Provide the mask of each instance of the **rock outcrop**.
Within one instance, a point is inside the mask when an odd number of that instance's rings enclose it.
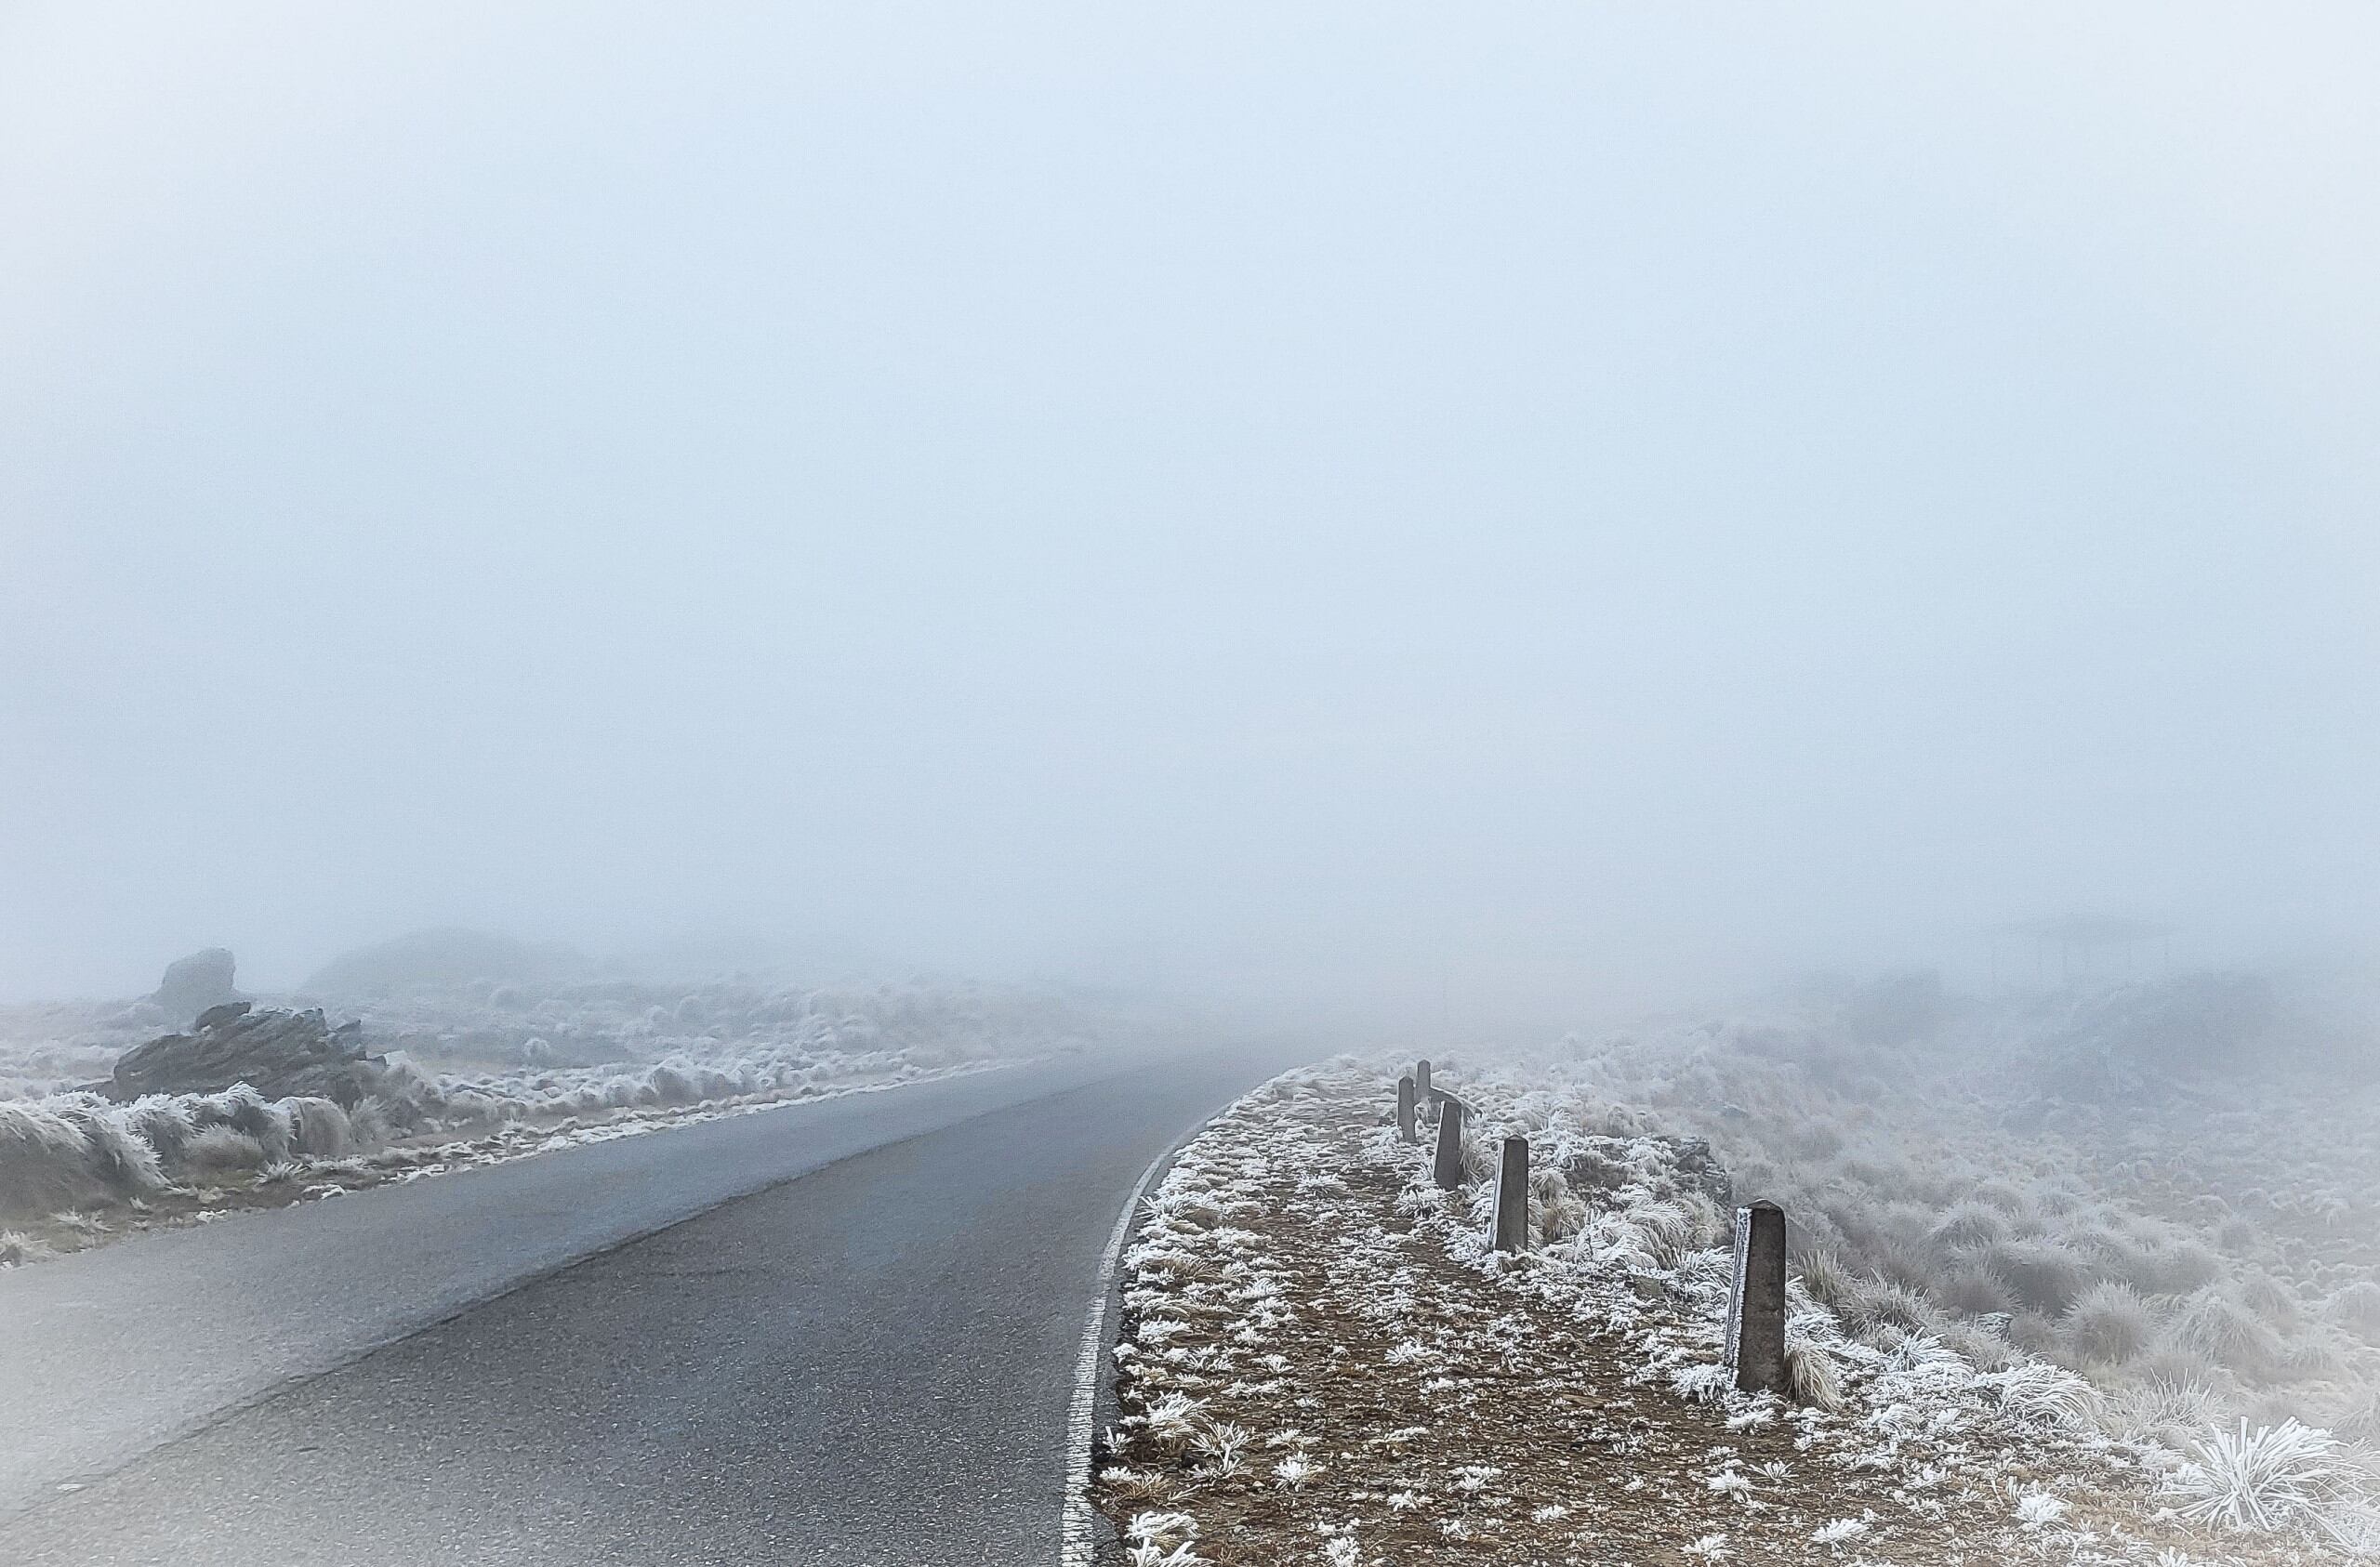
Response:
[[[366,1052],[358,1022],[329,1029],[322,1011],[256,1010],[243,1000],[210,1007],[191,1033],[167,1034],[133,1048],[119,1059],[101,1091],[126,1102],[148,1093],[213,1093],[245,1081],[269,1100],[303,1096],[326,1098],[352,1110],[380,1078],[386,1060]]]
[[[206,1010],[245,999],[234,985],[235,963],[233,953],[224,948],[209,948],[177,960],[166,967],[160,984],[151,998],[171,1019],[194,1019]]]

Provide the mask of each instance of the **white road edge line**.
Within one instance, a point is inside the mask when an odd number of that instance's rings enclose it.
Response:
[[[1127,1196],[1103,1256],[1077,1360],[1075,1387],[1067,1424],[1068,1453],[1066,1492],[1061,1513],[1060,1567],[1093,1567],[1096,1553],[1093,1513],[1089,1495],[1090,1469],[1097,1392],[1108,1306],[1114,1293],[1117,1266],[1136,1209],[1159,1170],[1179,1149],[1171,1147],[1153,1159]]]

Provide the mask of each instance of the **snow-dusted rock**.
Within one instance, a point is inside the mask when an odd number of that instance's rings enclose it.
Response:
[[[354,1024],[330,1030],[321,1010],[256,1012],[242,1003],[210,1008],[193,1033],[167,1034],[133,1048],[118,1060],[104,1092],[126,1102],[146,1094],[209,1093],[246,1082],[267,1098],[311,1097],[329,1099],[350,1109],[361,1102],[378,1075],[378,1059],[367,1055]]]

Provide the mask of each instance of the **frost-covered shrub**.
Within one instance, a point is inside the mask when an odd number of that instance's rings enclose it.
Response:
[[[2088,1288],[2093,1273],[2089,1259],[2053,1239],[2009,1240],[1993,1244],[1980,1255],[1983,1266],[2005,1283],[2023,1306],[2052,1318],[2066,1313]]]
[[[2251,1432],[2245,1420],[2233,1431],[2217,1429],[2192,1444],[2189,1460],[2175,1470],[2166,1482],[2183,1517],[2220,1528],[2264,1533],[2295,1529],[2327,1530],[2333,1514],[2358,1499],[2335,1439],[2290,1420]]]
[[[352,1126],[347,1112],[337,1103],[326,1099],[308,1097],[287,1100],[293,1125],[295,1151],[309,1157],[324,1158],[344,1156],[354,1143]]]
[[[2237,1067],[2264,1040],[2280,1010],[2272,981],[2260,974],[2191,973],[2154,981],[2120,984],[2082,997],[2051,1040],[2055,1080],[2090,1093],[2129,1096],[2163,1091],[2170,1078],[2224,1072]]]
[[[1849,1312],[1861,1297],[1858,1283],[1833,1248],[1820,1245],[1803,1253],[1799,1258],[1799,1281],[1811,1298],[1841,1316]]]
[[[2213,1389],[2199,1382],[2154,1377],[2130,1385],[2113,1398],[2106,1416],[2107,1428],[2117,1434],[2152,1440],[2179,1451],[2218,1422],[2222,1403]]]
[[[1834,1355],[1822,1344],[1807,1337],[1789,1332],[1785,1348],[1784,1366],[1788,1396],[1794,1403],[1839,1414],[1846,1405],[1842,1370]]]
[[[0,1208],[19,1213],[38,1213],[73,1206],[89,1200],[97,1191],[82,1130],[61,1113],[42,1107],[0,1103]]]
[[[2010,1234],[2010,1218],[2006,1212],[1977,1198],[1959,1203],[1937,1220],[1928,1234],[1937,1246],[1952,1250],[1986,1250],[2004,1241]]]
[[[182,1162],[190,1170],[203,1175],[260,1168],[271,1162],[264,1146],[257,1138],[228,1124],[218,1124],[194,1132],[183,1148]]]
[[[2221,1278],[2226,1271],[2223,1259],[2211,1246],[2186,1235],[2167,1235],[2141,1244],[2120,1240],[2111,1248],[2110,1264],[2138,1289],[2150,1295],[2186,1296]]]
[[[1741,1197],[1765,1196],[1784,1205],[1800,1285],[1855,1337],[1875,1345],[1909,1330],[1931,1334],[1989,1368],[2021,1354],[2082,1372],[2112,1397],[2146,1381],[2202,1388],[2221,1412],[2320,1416],[2379,1393],[2380,1237],[2380,1073],[2296,1071],[2343,1038],[2371,1052],[2380,981],[2320,1017],[2303,994],[2260,981],[2188,976],[2062,996],[1949,1001],[1937,1031],[1913,1042],[1849,1022],[1849,986],[1744,1021],[1696,1021],[1501,1054],[1490,1065],[1507,1081],[1535,1085],[1531,1117],[1625,1116],[1640,1134],[1708,1139]],[[1567,1169],[1572,1190],[1591,1204],[1634,1178],[1617,1161],[1579,1160]],[[2078,1063],[2109,1060],[2155,1066],[2156,1090]]]
[[[2209,1288],[2193,1297],[2182,1309],[2173,1323],[2173,1341],[2198,1352],[2210,1363],[2254,1381],[2269,1378],[2281,1366],[2282,1352],[2281,1336],[2248,1307],[2218,1288]]]
[[[215,1094],[188,1097],[193,1136],[184,1148],[184,1158],[194,1158],[199,1139],[214,1128],[227,1128],[253,1141],[261,1152],[260,1163],[281,1162],[289,1158],[294,1139],[294,1122],[287,1101],[266,1101],[255,1087],[244,1083]]]
[[[2325,1310],[2332,1319],[2368,1343],[2380,1345],[2380,1284],[2369,1279],[2356,1281],[2333,1294],[2325,1303]]]
[[[156,1152],[139,1134],[137,1124],[123,1107],[95,1102],[73,1103],[61,1113],[83,1134],[86,1173],[112,1196],[127,1197],[153,1191],[165,1184]]]
[[[134,1113],[85,1094],[72,1094],[32,1105],[0,1103],[0,1211],[29,1216],[75,1208],[109,1199],[131,1197],[161,1188],[165,1183],[155,1151],[142,1137]]]
[[[1997,1374],[1991,1379],[1998,1389],[2002,1407],[2015,1416],[2077,1429],[2093,1429],[2103,1421],[2107,1408],[2106,1400],[2091,1383],[2076,1374],[2042,1363],[2030,1361]]]
[[[722,981],[695,988],[540,973],[531,998],[487,975],[424,979],[416,970],[469,960],[485,943],[455,948],[441,932],[424,958],[403,942],[352,970],[367,1045],[385,1059],[365,1070],[363,1101],[347,1108],[324,1099],[269,1102],[245,1084],[215,1095],[152,1095],[124,1107],[71,1086],[105,1078],[116,1057],[167,1025],[153,1007],[0,1007],[0,1214],[40,1218],[157,1189],[200,1172],[213,1184],[231,1171],[337,1158],[415,1139],[516,1137],[522,1125],[556,1129],[569,1118],[632,1115],[726,1101],[790,1097],[1082,1048],[1112,1021],[1051,993],[928,983],[833,991]]]
[[[2158,1326],[2149,1303],[2128,1284],[2109,1280],[2089,1287],[2076,1301],[2069,1314],[2066,1336],[2077,1352],[2088,1360],[2119,1365],[2135,1358],[2149,1347]]]
[[[1953,1265],[1950,1271],[1932,1282],[1928,1292],[1949,1311],[1966,1318],[2014,1317],[2024,1305],[2004,1279],[1986,1267]]]

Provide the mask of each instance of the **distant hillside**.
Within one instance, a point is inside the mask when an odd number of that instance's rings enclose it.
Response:
[[[451,987],[477,981],[544,981],[577,974],[587,968],[585,955],[567,946],[526,942],[505,937],[460,928],[440,928],[418,931],[343,954],[308,977],[301,989],[307,994],[343,996],[387,995],[423,987]]]

